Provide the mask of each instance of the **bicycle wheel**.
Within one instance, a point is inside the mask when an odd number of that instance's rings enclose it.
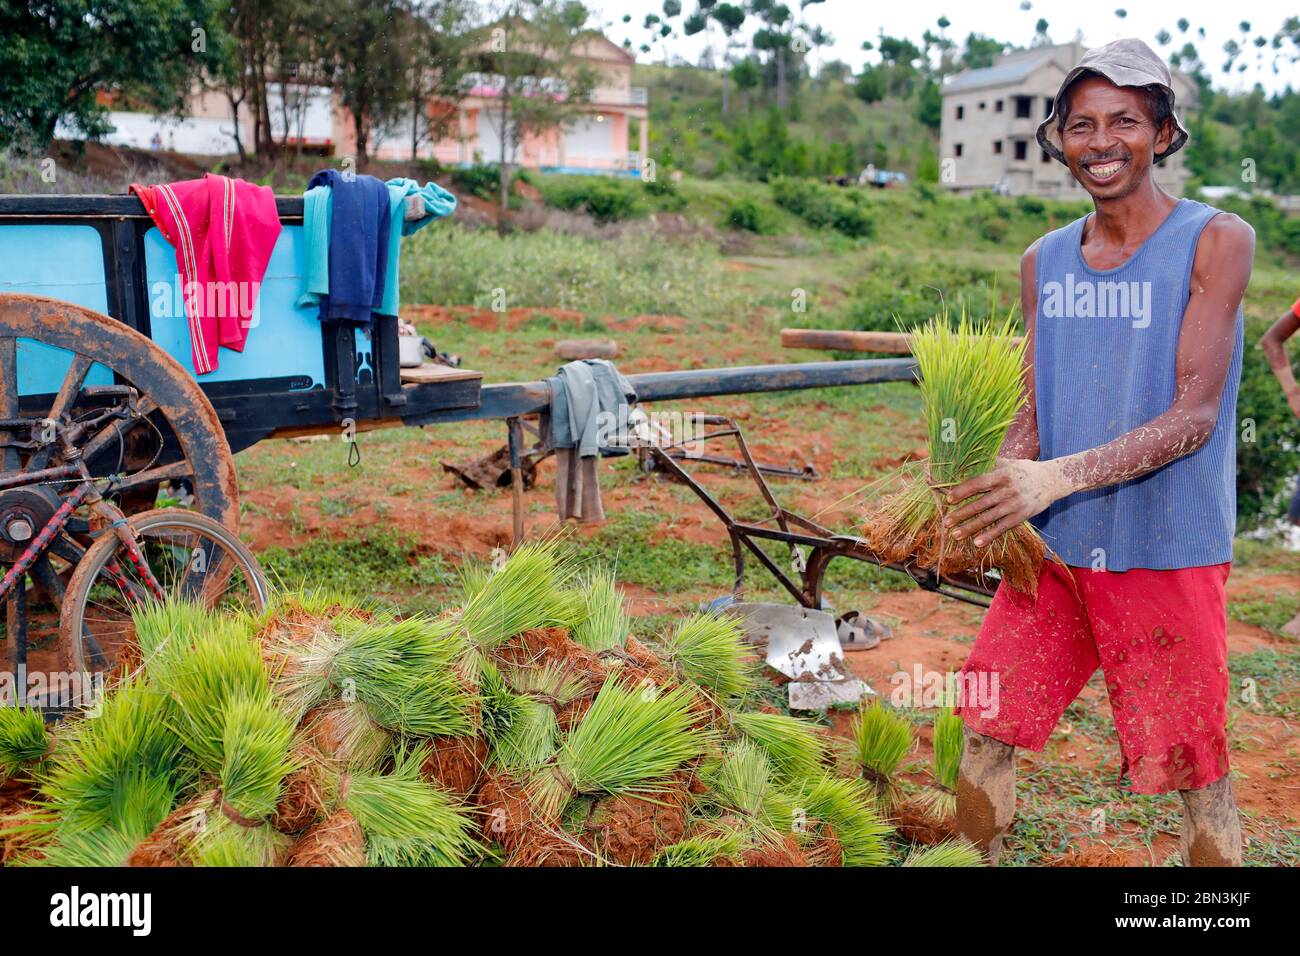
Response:
[[[208,609],[261,611],[267,603],[267,584],[254,555],[232,532],[206,515],[181,509],[159,509],[134,515],[128,520],[151,572],[161,587],[166,600],[197,602]],[[155,599],[140,572],[127,557],[126,548],[115,534],[106,531],[87,551],[71,576],[61,609],[60,638],[64,662],[74,676],[98,678],[106,685],[132,671],[139,664],[132,612]]]

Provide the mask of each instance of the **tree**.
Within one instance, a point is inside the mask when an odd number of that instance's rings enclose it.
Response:
[[[343,105],[352,115],[358,166],[364,169],[368,163],[371,132],[393,124],[408,104],[410,47],[403,41],[413,19],[410,9],[400,0],[328,0],[318,23],[319,35],[322,39],[324,71]]]
[[[720,25],[724,35],[725,51],[723,56],[722,87],[722,115],[725,120],[729,113],[729,81],[732,71],[728,68],[734,43],[734,37],[742,27],[746,19],[746,13],[742,7],[731,3],[718,3],[710,10],[710,17]]]
[[[216,68],[226,45],[213,0],[152,0],[148,4],[126,0],[36,0],[0,5],[0,146],[40,150],[49,144],[61,119],[89,138],[98,138],[111,130],[100,94],[118,95],[163,112],[179,112],[194,80],[209,68]]]
[[[733,81],[741,92],[743,112],[747,118],[749,114],[750,104],[750,91],[760,84],[762,77],[761,71],[757,63],[751,58],[747,57],[734,65],[730,72]]]
[[[588,34],[585,27],[589,14],[585,6],[576,0],[508,0],[504,15],[484,31],[483,41],[470,57],[476,71],[491,78],[498,100],[492,119],[500,138],[499,175],[501,210],[500,230],[506,230],[504,214],[508,211],[512,159],[525,136],[559,129],[582,112],[597,79],[593,69],[579,54],[578,45]]]
[[[415,19],[408,39],[413,48],[408,60],[410,79],[408,92],[410,116],[411,158],[416,159],[421,145],[426,142],[435,142],[445,137],[458,116],[456,108],[466,93],[464,79],[468,68],[472,42],[468,26],[476,10],[471,0],[413,0]]]

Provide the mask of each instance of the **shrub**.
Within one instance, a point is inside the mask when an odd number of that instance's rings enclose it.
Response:
[[[760,234],[769,234],[775,230],[774,218],[770,211],[751,198],[743,198],[731,204],[727,216],[727,223],[733,228]]]
[[[777,177],[770,182],[775,203],[792,212],[816,228],[833,228],[845,235],[855,238],[865,238],[874,234],[875,220],[862,203],[861,197],[853,198],[838,187],[812,181],[787,177]]]
[[[498,164],[480,164],[464,167],[457,167],[451,171],[452,184],[461,191],[488,200],[499,198],[500,186],[500,169]]]
[[[646,207],[642,195],[642,187],[638,182],[601,176],[574,175],[547,177],[540,187],[546,204],[555,208],[571,211],[585,211],[598,222],[606,223],[626,220],[645,213]]]

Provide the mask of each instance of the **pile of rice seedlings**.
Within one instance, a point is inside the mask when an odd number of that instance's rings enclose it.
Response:
[[[814,725],[785,715],[750,711],[757,672],[736,620],[712,614],[690,615],[659,638],[633,638],[614,580],[607,572],[577,573],[556,542],[524,547],[497,569],[469,572],[456,605],[438,616],[401,617],[325,591],[279,596],[261,615],[216,615],[186,604],[145,608],[137,615],[140,669],[107,694],[98,716],[61,723],[54,748],[39,721],[18,712],[0,718],[0,767],[31,776],[36,795],[17,818],[0,821],[10,859],[27,865],[280,866],[635,865],[659,866],[880,865],[894,863],[879,794]]]
[[[1024,400],[1023,365],[1026,340],[1014,341],[1014,319],[977,321],[963,313],[954,326],[943,313],[912,334],[912,351],[919,365],[922,403],[928,434],[929,461],[904,465],[896,476],[902,489],[882,499],[868,515],[863,535],[873,549],[889,561],[908,562],[945,574],[998,569],[1009,587],[1033,593],[1046,547],[1035,529],[1025,522],[978,549],[970,536],[955,541],[943,526],[944,515],[964,503],[946,504],[946,494],[951,487],[992,469],[1007,431]]]

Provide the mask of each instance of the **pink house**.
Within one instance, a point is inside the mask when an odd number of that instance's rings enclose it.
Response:
[[[588,62],[599,78],[581,117],[542,136],[525,136],[513,161],[525,167],[560,172],[639,176],[648,141],[648,113],[646,89],[631,86],[633,55],[594,31],[581,42],[577,53]],[[438,142],[421,144],[417,154],[449,165],[499,162],[502,135],[499,90],[490,76],[472,77],[470,92],[460,103],[450,136]],[[410,159],[410,125],[376,135],[370,151],[379,159]],[[339,124],[336,155],[345,155],[353,144],[349,123]]]

